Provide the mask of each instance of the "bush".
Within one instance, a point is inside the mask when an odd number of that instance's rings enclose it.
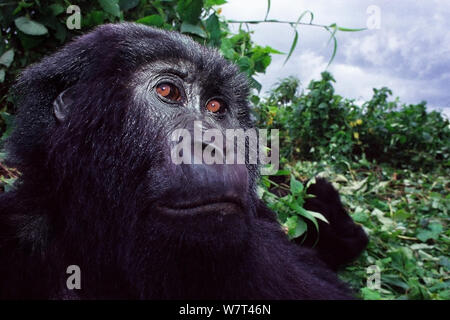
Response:
[[[393,94],[388,88],[374,89],[374,96],[360,107],[352,101],[335,94],[333,85],[334,79],[330,73],[324,71],[320,80],[311,81],[306,91],[298,93],[299,79],[288,78],[280,82],[270,93],[268,98],[257,102],[255,113],[259,126],[280,129],[281,154],[292,161],[329,159],[333,161],[340,159],[346,159],[357,162],[363,156],[370,160],[375,160],[379,163],[388,163],[398,168],[431,169],[437,166],[450,167],[449,153],[450,149],[450,122],[437,111],[427,112],[425,102],[414,105],[399,104],[398,100],[389,102],[388,98]]]

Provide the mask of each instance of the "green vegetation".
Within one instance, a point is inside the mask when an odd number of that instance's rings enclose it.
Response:
[[[279,174],[286,175],[282,183],[279,176],[274,184],[269,177],[263,177],[260,194],[269,206],[277,212],[290,237],[295,238],[308,231],[304,219],[317,219],[302,208],[304,192],[296,181],[304,181],[318,175],[323,176],[332,181],[339,191],[344,204],[356,222],[361,224],[370,236],[370,243],[367,251],[353,264],[341,272],[341,276],[357,290],[363,299],[450,299],[449,258],[450,233],[448,229],[450,206],[450,163],[449,158],[450,136],[450,123],[439,112],[426,112],[425,102],[415,105],[400,104],[398,100],[387,102],[391,92],[388,88],[375,89],[372,99],[361,106],[334,93],[332,76],[324,71],[321,80],[311,82],[305,92],[298,93],[299,80],[292,78],[284,79],[270,93],[269,97],[258,101],[255,111],[260,127],[279,128],[282,167]],[[367,272],[366,267],[376,264],[381,272],[381,290],[366,289]]]
[[[8,92],[16,76],[23,68],[55,50],[74,37],[84,33],[98,25],[109,22],[132,21],[188,34],[201,43],[218,48],[226,58],[234,62],[247,74],[254,89],[251,99],[258,127],[280,129],[281,169],[276,183],[268,177],[263,177],[259,191],[261,196],[278,215],[290,238],[297,238],[307,231],[305,218],[314,222],[322,217],[301,208],[306,193],[301,182],[320,174],[328,178],[339,189],[343,202],[355,221],[363,225],[371,239],[368,249],[358,260],[341,272],[342,278],[349,282],[363,299],[450,299],[449,255],[450,167],[450,122],[437,112],[427,112],[425,103],[406,105],[390,98],[392,92],[387,88],[375,89],[372,99],[359,106],[355,102],[335,94],[332,75],[324,71],[320,80],[310,82],[306,90],[300,91],[298,78],[283,79],[265,98],[259,94],[261,87],[254,75],[264,73],[271,62],[271,55],[281,53],[270,47],[262,47],[254,43],[245,25],[259,23],[283,23],[295,30],[290,51],[285,55],[288,60],[297,45],[300,26],[319,27],[330,33],[333,44],[330,63],[337,51],[336,32],[359,30],[338,27],[335,23],[328,26],[313,24],[314,15],[309,10],[301,13],[297,21],[280,21],[268,18],[270,1],[265,19],[256,21],[233,21],[221,16],[218,6],[224,4],[226,0],[115,0],[77,1],[81,11],[81,29],[68,29],[65,22],[73,13],[65,13],[70,3],[65,0],[40,0],[0,1],[0,114],[1,144],[11,131],[15,109]],[[4,154],[0,153],[0,188],[7,192],[19,174],[14,168],[8,168],[3,164]],[[381,272],[381,290],[366,288],[367,271],[366,267],[377,264]],[[236,32],[231,32],[230,24],[240,25]]]

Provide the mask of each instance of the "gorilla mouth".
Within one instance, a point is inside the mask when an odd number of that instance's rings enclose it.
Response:
[[[223,199],[218,199],[188,202],[169,204],[159,204],[156,206],[166,214],[180,216],[187,216],[203,214],[217,214],[222,216],[229,215],[242,215],[244,209],[241,202],[236,198],[221,198]]]

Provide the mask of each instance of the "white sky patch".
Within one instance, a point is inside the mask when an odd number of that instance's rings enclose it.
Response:
[[[430,108],[440,108],[450,115],[450,31],[450,1],[432,0],[428,1],[386,0],[317,0],[313,1],[299,0],[278,0],[271,3],[270,19],[295,21],[304,10],[311,10],[315,16],[315,23],[328,25],[335,22],[339,25],[352,28],[365,27],[368,17],[366,10],[371,5],[378,5],[381,11],[381,29],[352,33],[338,33],[338,51],[333,63],[329,68],[336,80],[336,92],[347,98],[368,100],[373,94],[372,88],[388,87],[393,90],[394,96],[399,96],[401,101],[407,103],[418,103],[423,100],[427,101]],[[328,62],[332,52],[332,44],[327,45],[329,35],[324,29],[311,27],[301,27],[298,45],[288,62],[283,66],[286,55],[274,55],[266,74],[257,78],[263,85],[263,92],[269,90],[272,85],[284,77],[291,75],[297,76],[305,88],[311,79],[319,79]],[[294,35],[292,28],[287,25],[266,23],[258,25],[249,25],[254,32],[252,39],[258,44],[270,46],[285,53],[289,51]],[[246,20],[261,20],[265,17],[267,0],[228,0],[228,4],[223,6],[223,14],[227,19]]]

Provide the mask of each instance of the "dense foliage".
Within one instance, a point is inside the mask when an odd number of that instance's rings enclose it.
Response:
[[[327,72],[323,72],[321,80],[311,82],[304,93],[298,93],[299,79],[287,78],[280,82],[267,99],[260,101],[257,115],[260,127],[280,128],[283,148],[282,154],[288,158],[311,160],[326,159],[334,160],[341,158],[356,160],[365,155],[368,159],[391,164],[398,168],[431,169],[437,166],[450,167],[450,131],[449,122],[439,111],[427,112],[425,102],[414,105],[400,104],[398,100],[387,101],[392,92],[387,88],[375,89],[372,99],[359,106],[352,101],[335,94],[333,86],[334,78]]]
[[[321,79],[311,82],[305,90],[300,90],[300,80],[293,78],[284,79],[265,97],[256,94],[261,87],[255,79],[256,74],[265,72],[271,61],[271,54],[280,53],[272,48],[259,46],[252,41],[250,32],[243,28],[231,33],[229,26],[232,22],[221,16],[218,7],[226,0],[115,0],[77,1],[81,15],[81,29],[68,29],[65,22],[74,14],[65,12],[70,3],[65,0],[0,0],[0,125],[2,136],[0,143],[8,136],[13,124],[14,107],[8,91],[20,70],[56,49],[74,37],[84,33],[96,26],[107,22],[132,21],[188,34],[201,43],[218,48],[226,58],[236,62],[249,77],[255,92],[251,99],[255,106],[254,113],[259,126],[279,129],[282,167],[277,177],[263,177],[259,194],[277,213],[289,236],[296,239],[307,231],[305,218],[314,222],[322,216],[301,208],[306,192],[301,181],[305,181],[319,174],[327,177],[339,188],[344,204],[357,222],[362,224],[371,237],[369,248],[359,260],[341,272],[341,276],[351,283],[364,299],[450,299],[449,258],[450,233],[448,229],[450,205],[450,157],[450,122],[437,112],[428,112],[424,103],[406,105],[391,99],[392,92],[388,88],[374,89],[373,98],[361,105],[335,94],[332,75],[324,71]],[[4,154],[0,153],[0,188],[7,192],[19,174],[15,169],[6,167],[2,162]],[[381,290],[366,288],[367,271],[366,267],[376,264],[381,272]],[[312,12],[303,12],[297,21],[287,23],[296,30],[289,57],[298,41],[297,27],[303,17],[308,17],[312,26]],[[337,30],[353,31],[333,25],[324,27],[334,35]],[[266,16],[265,20],[248,23],[270,23]]]
[[[318,175],[324,176],[333,182],[340,192],[343,201],[355,221],[363,225],[371,239],[368,249],[358,261],[344,270],[340,275],[356,287],[364,299],[450,299],[449,258],[450,232],[448,228],[450,207],[450,163],[449,159],[450,133],[450,122],[438,112],[427,112],[425,102],[414,105],[401,104],[398,100],[388,101],[392,91],[386,88],[375,89],[372,99],[358,106],[352,101],[335,94],[333,87],[334,78],[325,71],[321,79],[310,83],[307,89],[300,93],[298,79],[288,78],[281,81],[270,93],[269,97],[258,101],[255,113],[260,126],[279,129],[283,168],[279,172],[280,176],[263,178],[260,193],[269,206],[277,212],[290,237],[296,238],[308,232],[305,219],[318,219],[301,207],[305,190],[297,180],[304,181]],[[377,265],[381,273],[381,291],[366,288],[367,266]]]

